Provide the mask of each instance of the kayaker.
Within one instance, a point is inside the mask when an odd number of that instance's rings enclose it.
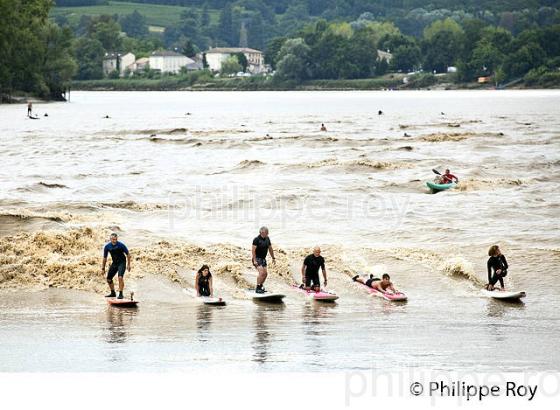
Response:
[[[495,289],[494,286],[499,280],[501,286],[501,290],[505,290],[503,278],[507,275],[508,265],[507,261],[505,257],[501,252],[498,245],[494,245],[490,247],[488,252],[489,258],[487,262],[488,279],[488,283],[486,289],[491,291]]]
[[[451,174],[449,169],[446,169],[444,174],[441,175],[439,184],[449,184],[453,182],[457,183],[459,182],[457,177],[455,175]]]
[[[321,254],[321,250],[319,246],[313,248],[313,253],[307,256],[304,260],[301,271],[302,273],[302,281],[305,289],[308,290],[312,289],[318,292],[320,289],[319,268],[321,268],[324,280],[325,287],[327,284],[327,274],[325,266],[325,261]]]
[[[269,252],[273,262],[275,262],[274,252],[272,247],[270,239],[268,236],[269,232],[267,227],[264,226],[259,229],[259,235],[255,237],[252,243],[252,262],[258,272],[256,289],[256,293],[265,293],[265,290],[263,286],[267,276],[267,264],[266,257]]]
[[[213,296],[213,282],[212,275],[209,269],[209,265],[203,265],[198,271],[195,278],[195,288],[198,296],[202,296],[211,297]]]
[[[114,277],[118,272],[119,292],[117,299],[123,299],[124,279],[125,270],[131,271],[131,259],[129,251],[125,245],[122,242],[118,241],[118,235],[115,233],[111,233],[110,240],[105,246],[103,251],[102,274],[105,275],[105,270],[108,254],[111,253],[112,262],[109,268],[106,279],[110,289],[110,294],[106,295],[106,297],[115,297],[116,295],[113,280]]]
[[[359,275],[353,276],[352,280],[366,285],[367,286],[377,290],[383,293],[387,293],[388,290],[393,293],[397,293],[397,291],[394,287],[393,283],[390,280],[390,276],[386,273],[384,273],[381,279],[377,278],[370,274],[368,279],[365,282]]]

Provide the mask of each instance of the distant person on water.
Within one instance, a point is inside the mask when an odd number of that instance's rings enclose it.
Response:
[[[321,254],[321,250],[319,246],[317,246],[313,249],[313,253],[307,256],[304,260],[301,271],[302,275],[302,283],[306,290],[312,289],[317,292],[320,291],[319,269],[323,270],[322,271],[325,287],[327,284],[327,274],[325,266],[325,261]]]
[[[321,126],[320,131],[326,132],[327,130],[326,126],[322,123]]]
[[[383,293],[388,293],[389,290],[393,293],[397,293],[397,291],[394,287],[393,283],[390,280],[390,276],[386,273],[384,273],[381,279],[377,278],[370,274],[369,278],[365,281],[357,275],[352,278],[352,280],[366,285],[367,286],[377,290]]]
[[[269,252],[273,262],[275,262],[274,252],[271,243],[269,236],[268,237],[269,232],[267,227],[264,226],[259,229],[259,235],[255,237],[252,243],[252,262],[258,272],[256,289],[256,293],[265,293],[265,289],[263,285],[267,277],[267,264],[266,257]]]
[[[107,274],[107,282],[110,288],[110,294],[106,295],[106,297],[115,297],[116,296],[113,280],[114,276],[118,273],[119,291],[118,299],[123,299],[124,279],[125,270],[131,271],[131,259],[129,251],[125,245],[122,242],[118,241],[118,236],[116,233],[112,233],[110,237],[110,242],[105,245],[103,253],[102,271],[102,275],[105,275],[105,271],[108,255],[110,252],[112,261]]]
[[[30,101],[28,101],[27,108],[27,113],[28,117],[31,117],[32,115],[32,102]]]
[[[487,263],[488,280],[487,289],[491,291],[495,289],[494,286],[498,281],[500,282],[501,290],[505,290],[503,278],[507,275],[508,265],[507,261],[505,257],[501,252],[498,245],[494,245],[489,248],[488,254],[489,256]]]
[[[209,265],[203,265],[198,271],[195,278],[195,288],[198,296],[202,296],[211,297],[213,296],[213,284],[212,275],[209,269]]]
[[[454,182],[457,183],[459,182],[458,178],[455,175],[451,174],[449,169],[446,169],[444,174],[442,174],[439,178],[439,183],[442,184],[449,184]]]

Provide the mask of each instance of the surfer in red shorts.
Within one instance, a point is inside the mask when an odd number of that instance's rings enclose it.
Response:
[[[386,273],[382,275],[382,279],[377,278],[372,275],[365,281],[357,275],[352,278],[352,280],[366,285],[367,286],[377,290],[383,293],[387,293],[388,290],[393,293],[397,293],[397,291],[390,280],[390,276]]]

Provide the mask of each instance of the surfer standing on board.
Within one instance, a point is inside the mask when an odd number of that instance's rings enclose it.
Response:
[[[198,271],[195,278],[195,288],[197,292],[197,296],[213,297],[213,284],[212,275],[209,270],[209,265],[203,265]]]
[[[357,275],[352,278],[352,280],[366,285],[367,286],[377,290],[383,293],[387,293],[387,290],[389,290],[393,293],[397,293],[397,291],[390,280],[390,276],[386,273],[382,275],[382,279],[377,278],[372,275],[365,281]]]
[[[118,241],[118,236],[116,233],[112,233],[110,237],[110,242],[105,245],[103,253],[102,271],[102,275],[105,275],[105,269],[108,255],[110,252],[112,261],[107,274],[107,282],[110,288],[110,294],[106,295],[106,297],[115,297],[116,295],[113,280],[114,277],[118,272],[119,292],[117,299],[123,299],[124,279],[123,280],[125,270],[131,271],[131,261],[130,254],[126,246],[122,242]]]
[[[28,101],[27,108],[27,113],[28,117],[31,117],[32,115],[32,102],[30,101]]]
[[[321,250],[319,246],[317,246],[313,249],[313,253],[307,256],[304,260],[302,267],[302,283],[306,290],[312,289],[317,292],[320,291],[319,268],[321,268],[323,275],[325,287],[327,284],[327,275],[324,258],[321,255]]]
[[[488,279],[487,290],[494,291],[494,285],[499,281],[501,286],[501,290],[505,290],[504,283],[504,278],[507,274],[508,265],[507,261],[505,257],[501,252],[498,245],[494,245],[490,247],[488,252],[489,258],[487,262]]]
[[[267,264],[266,257],[269,252],[274,264],[275,260],[274,253],[268,233],[269,232],[267,227],[264,226],[260,228],[258,236],[254,238],[252,245],[252,262],[258,272],[256,289],[256,293],[265,293],[265,290],[263,286],[267,276]]]

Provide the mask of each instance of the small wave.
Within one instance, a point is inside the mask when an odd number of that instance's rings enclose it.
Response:
[[[111,208],[124,209],[141,212],[143,211],[147,211],[166,210],[170,208],[170,204],[144,203],[138,203],[134,201],[119,201],[121,202],[103,203],[99,204],[103,207]]]
[[[0,213],[0,217],[4,218],[8,218],[15,219],[23,221],[29,221],[35,219],[39,219],[51,221],[56,222],[68,222],[72,218],[71,214],[64,213],[48,212],[43,213],[39,212],[35,212],[27,210],[18,210],[14,211],[5,211]]]
[[[301,167],[315,169],[315,168],[332,167],[342,167],[348,170],[356,171],[357,170],[386,170],[397,169],[410,168],[411,164],[407,162],[399,162],[377,161],[362,159],[346,161],[341,161],[333,158],[331,159],[327,159],[311,163],[301,164],[294,165],[297,169]]]
[[[492,137],[503,136],[504,134],[500,132],[496,133],[481,133],[466,132],[462,133],[434,133],[426,135],[419,137],[421,140],[429,142],[448,142],[446,141],[456,142],[475,137]]]
[[[48,188],[68,188],[66,185],[54,183],[50,183],[42,182],[42,181],[37,184],[40,186],[42,186]]]
[[[239,162],[235,169],[240,170],[245,170],[256,169],[261,167],[265,165],[265,163],[259,160],[244,160],[240,162]]]
[[[497,178],[492,180],[482,179],[462,179],[457,186],[457,190],[465,192],[495,189],[499,187],[510,187],[523,185],[525,183],[519,179],[509,179]]]

